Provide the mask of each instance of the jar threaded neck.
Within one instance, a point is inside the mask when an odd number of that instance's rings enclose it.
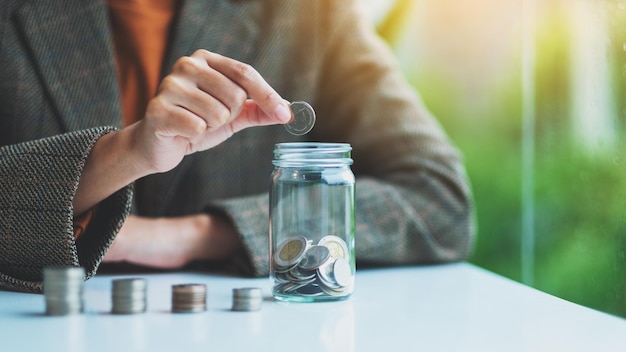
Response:
[[[274,157],[273,164],[278,166],[289,167],[310,166],[317,165],[330,167],[334,166],[338,167],[352,165],[353,161],[351,154],[352,147],[346,143],[299,142],[294,143],[279,143],[275,145],[274,152]]]

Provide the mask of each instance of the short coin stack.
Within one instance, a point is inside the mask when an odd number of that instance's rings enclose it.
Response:
[[[126,279],[119,279],[113,280],[112,287],[112,314],[130,314],[145,313],[147,306],[147,283],[145,279],[135,278],[130,278]]]
[[[273,256],[274,280],[275,278],[274,293],[303,296],[344,296],[351,292],[353,285],[353,274],[350,262],[350,253],[344,240],[337,236],[331,235],[324,237],[316,244],[302,236],[296,236],[285,239],[278,247]]]
[[[207,287],[203,284],[181,284],[172,286],[172,312],[183,313],[193,313],[205,311],[206,307]]]
[[[85,272],[83,267],[44,267],[43,286],[46,304],[46,314],[56,316],[78,314],[83,313],[83,284],[85,277]]]
[[[233,291],[233,298],[232,311],[257,311],[261,309],[262,301],[263,300],[261,290],[260,288],[234,288]]]

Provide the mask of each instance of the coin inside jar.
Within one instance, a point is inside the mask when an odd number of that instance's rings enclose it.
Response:
[[[315,113],[311,105],[306,102],[302,101],[293,101],[289,106],[292,112],[293,116],[293,120],[289,123],[284,125],[286,130],[290,133],[294,135],[302,135],[306,134],[311,131],[315,123],[316,119]]]
[[[323,246],[315,245],[317,246],[312,246],[307,250],[303,259],[299,264],[299,268],[306,270],[314,270],[318,268],[324,264],[331,259],[330,251],[327,247]]]
[[[347,245],[344,240],[337,236],[329,235],[322,238],[318,243],[318,245],[327,247],[330,251],[330,255],[335,259],[339,259],[340,258],[345,259],[349,259],[350,253],[349,253]]]
[[[306,238],[299,236],[295,236],[287,239],[280,244],[273,258],[276,265],[280,268],[289,268],[299,263],[307,249],[308,245]]]
[[[342,287],[345,287],[349,285],[352,279],[352,273],[350,264],[346,259],[340,258],[334,262],[333,267],[333,276],[336,283]]]

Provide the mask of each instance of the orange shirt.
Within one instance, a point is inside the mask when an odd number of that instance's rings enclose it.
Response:
[[[110,12],[110,16],[121,95],[123,121],[124,126],[130,125],[143,117],[149,100],[155,95],[158,86],[171,23],[175,13],[176,5],[176,0],[107,0]],[[77,239],[82,234],[93,217],[97,207],[90,210],[74,218],[74,238]]]
[[[176,10],[177,0],[107,0],[110,11],[110,18],[112,27],[116,61],[118,69],[118,77],[120,85],[123,119],[124,126],[130,125],[143,117],[149,100],[155,95],[158,86],[171,23]]]

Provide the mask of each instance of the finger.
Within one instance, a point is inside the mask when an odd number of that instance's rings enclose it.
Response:
[[[149,102],[147,114],[155,117],[152,120],[156,127],[155,128],[157,135],[168,137],[176,137],[180,136],[189,139],[195,139],[204,134],[208,127],[207,122],[196,114],[181,106],[170,102],[167,97],[158,96]]]
[[[208,65],[204,58],[193,57],[183,57],[178,60],[174,66],[173,71],[174,75],[178,77],[183,77],[187,80],[194,83],[196,87],[221,103],[231,111],[230,118],[226,121],[222,121],[223,123],[231,121],[240,113],[243,103],[248,97],[246,91],[241,87],[222,73]],[[200,112],[199,116],[204,116]]]
[[[238,132],[248,127],[272,125],[277,123],[275,116],[269,115],[263,110],[260,107],[254,100],[248,99],[244,104],[241,113],[237,117],[231,124],[233,132]]]
[[[238,103],[236,107],[229,108],[213,96],[199,89],[193,82],[173,76],[167,76],[162,82],[161,86],[162,88],[160,96],[172,105],[182,107],[206,121],[207,129],[212,130],[232,121],[240,112],[242,108],[243,102]],[[241,91],[240,87],[236,89]],[[233,116],[230,115],[237,114]]]
[[[267,116],[273,118],[275,123],[287,123],[291,118],[291,114],[288,106],[282,98],[263,78],[252,66],[226,57],[221,55],[209,52],[205,50],[198,50],[194,55],[202,56],[206,60],[207,64],[227,77],[245,90],[250,98],[255,101],[259,108],[264,111]]]

